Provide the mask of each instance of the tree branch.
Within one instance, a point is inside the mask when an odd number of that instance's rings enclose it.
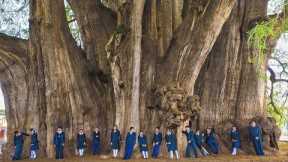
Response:
[[[21,62],[21,64],[25,63],[27,60],[28,54],[27,56],[28,41],[23,39],[12,37],[5,34],[0,33],[0,56],[11,59],[12,61]]]
[[[188,93],[192,94],[193,92],[194,84],[202,66],[214,44],[224,24],[228,18],[236,1],[234,0],[208,0],[208,2],[202,6],[202,13],[199,14],[199,8],[190,10],[188,14],[176,32],[174,39],[171,42],[170,46],[167,51],[166,57],[161,65],[160,74],[164,74],[164,76],[160,76],[160,84],[162,85],[168,82],[176,82],[182,84],[186,88]]]

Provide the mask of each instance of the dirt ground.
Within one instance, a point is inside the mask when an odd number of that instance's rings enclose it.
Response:
[[[288,162],[288,143],[281,143],[280,146],[281,150],[278,154],[277,156],[269,156],[259,157],[251,155],[248,156],[246,155],[233,156],[229,155],[221,155],[205,157],[201,157],[196,159],[190,158],[192,159],[188,159],[182,158],[178,161],[185,162]],[[83,158],[74,157],[68,158],[70,157],[66,157],[66,159],[58,161],[53,159],[39,159],[32,161],[35,162],[120,162],[124,160],[120,159],[112,159],[108,157],[104,156],[98,157],[88,155]],[[164,157],[159,159],[150,159],[146,160],[142,159],[137,155],[137,158],[135,158],[128,161],[135,162],[133,161],[142,162],[165,162],[174,161],[172,160],[168,160],[168,159]],[[18,161],[21,162],[31,162],[31,160],[21,160],[23,161]]]

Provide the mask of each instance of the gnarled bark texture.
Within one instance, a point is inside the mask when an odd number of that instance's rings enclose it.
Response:
[[[53,158],[52,136],[57,126],[63,126],[67,136],[66,154],[74,153],[73,144],[78,128],[84,128],[88,136],[95,127],[101,128],[103,152],[109,151],[109,137],[110,129],[115,124],[119,126],[123,136],[130,126],[146,131],[150,138],[154,127],[160,126],[165,130],[166,126],[172,126],[177,132],[180,149],[184,146],[185,142],[182,137],[181,130],[190,121],[193,127],[203,129],[209,126],[215,126],[220,135],[225,132],[230,123],[236,123],[245,131],[245,123],[257,116],[268,134],[276,130],[275,124],[272,119],[267,120],[265,110],[265,82],[258,77],[258,71],[265,72],[266,64],[259,68],[248,62],[249,57],[257,55],[257,50],[247,45],[247,32],[260,20],[266,16],[267,0],[259,0],[124,0],[110,1],[92,0],[68,0],[75,14],[84,45],[83,49],[77,46],[70,33],[66,19],[63,1],[49,0],[30,0],[30,36],[28,41],[9,37],[1,34],[0,39],[1,85],[5,96],[6,112],[8,121],[9,141],[16,129],[28,129],[32,127],[38,129],[41,142],[41,154]],[[224,147],[228,147],[227,141],[221,138]],[[243,140],[247,142],[247,134],[243,133]],[[245,153],[250,151],[244,147]]]

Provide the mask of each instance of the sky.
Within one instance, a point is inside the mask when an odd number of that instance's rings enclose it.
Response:
[[[0,89],[0,109],[5,109],[4,99],[3,94],[1,88]]]

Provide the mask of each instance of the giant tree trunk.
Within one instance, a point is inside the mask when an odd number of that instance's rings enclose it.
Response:
[[[259,0],[198,0],[194,1],[184,0],[124,0],[114,1],[84,0],[80,3],[76,0],[68,0],[75,14],[84,45],[83,49],[77,46],[70,33],[65,16],[63,1],[39,0],[30,0],[30,36],[28,41],[0,35],[1,85],[4,93],[10,141],[14,130],[33,127],[39,130],[41,145],[41,152],[49,157],[53,157],[52,136],[57,126],[63,126],[68,138],[66,154],[74,153],[73,144],[76,132],[80,128],[84,128],[89,135],[95,127],[100,127],[105,152],[109,150],[108,142],[110,129],[114,124],[118,125],[124,137],[128,127],[133,126],[138,130],[144,130],[150,138],[154,127],[161,126],[164,130],[168,127],[173,127],[177,133],[180,149],[184,147],[185,141],[182,137],[181,130],[189,120],[194,128],[204,129],[205,127],[218,125],[217,129],[221,134],[231,122],[246,123],[254,117],[259,116],[265,119],[265,82],[258,77],[257,72],[265,71],[266,65],[259,68],[248,62],[248,58],[257,55],[257,50],[247,45],[247,31],[254,25],[256,21],[266,16],[267,1]]]

